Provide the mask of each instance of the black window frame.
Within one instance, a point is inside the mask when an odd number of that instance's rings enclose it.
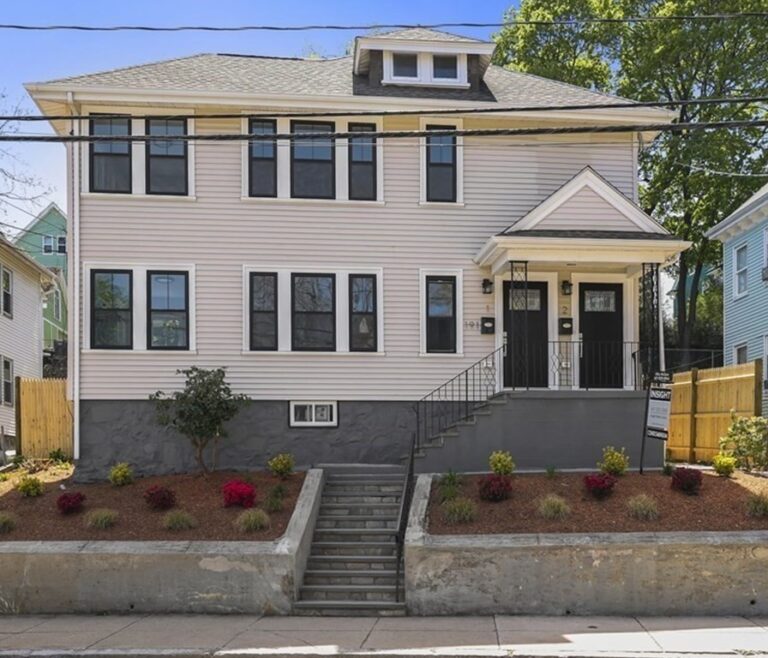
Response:
[[[265,140],[249,140],[248,145],[248,196],[254,198],[276,198],[278,195],[278,171],[277,167],[278,149],[278,144],[276,139],[273,143],[273,154],[272,158],[255,157],[252,151],[252,144]],[[254,160],[265,161],[272,161],[272,165],[274,181],[274,190],[269,194],[254,194],[252,189],[253,179],[253,166]],[[255,122],[272,124],[273,133],[277,134],[277,121],[273,119],[254,119],[252,118],[248,120],[248,126],[249,134],[254,134],[253,127]]]
[[[377,288],[377,275],[368,273],[350,273],[348,277],[349,309],[349,352],[378,352],[379,326],[378,299]],[[373,346],[370,348],[355,348],[353,345],[353,332],[354,320],[356,315],[373,315]],[[353,279],[368,279],[372,280],[373,308],[372,312],[354,312],[353,299]]]
[[[431,154],[430,136],[425,136],[425,161],[426,175],[425,198],[427,202],[434,203],[456,203],[458,200],[457,169],[458,171],[458,148],[456,135],[450,136],[452,142],[453,156],[451,164],[430,162]],[[450,199],[438,199],[430,198],[430,176],[432,167],[436,167],[440,168],[449,167],[452,169],[452,194]],[[425,130],[456,130],[458,126],[452,125],[427,124]],[[441,138],[445,136],[435,136]]]
[[[56,237],[55,243],[56,249],[55,254],[67,254],[67,235],[60,235]],[[63,244],[64,250],[60,249],[63,240]]]
[[[331,151],[330,167],[331,173],[331,194],[328,196],[298,196],[295,191],[295,183],[296,179],[295,170],[295,162],[325,162],[321,160],[308,160],[299,158],[297,159],[295,154],[297,143],[301,142],[301,139],[291,139],[290,171],[291,179],[291,198],[302,199],[310,199],[331,200],[336,199],[337,188],[336,181],[336,142],[335,138],[329,138],[331,143],[330,147]],[[291,134],[295,134],[295,127],[301,125],[325,126],[330,127],[330,132],[334,133],[336,130],[334,122],[295,120],[291,122]]]
[[[89,145],[89,192],[95,193],[114,194],[126,194],[128,195],[133,193],[133,160],[132,156],[133,148],[133,141],[127,140],[128,150],[126,154],[95,154],[95,148],[96,142],[92,141]],[[127,158],[128,162],[128,188],[121,190],[109,189],[111,190],[96,189],[94,183],[94,160],[96,156],[108,156],[114,157]],[[89,135],[94,136],[93,124],[94,120],[127,121],[128,137],[132,136],[132,119],[131,115],[107,115],[94,113],[89,116]],[[119,142],[126,140],[116,139],[111,141]]]
[[[145,118],[145,134],[147,138],[145,141],[145,192],[147,195],[160,196],[178,196],[180,197],[189,196],[189,145],[187,140],[171,140],[174,141],[181,141],[183,149],[183,156],[170,155],[151,155],[151,146],[152,142],[158,142],[169,141],[160,137],[150,138],[150,124],[154,121],[183,121],[183,136],[189,135],[189,121],[187,117],[155,116]],[[163,191],[153,192],[151,188],[151,167],[153,158],[158,159],[180,159],[184,161],[184,187],[183,192],[175,192]]]
[[[277,351],[279,348],[279,299],[278,272],[271,272],[259,271],[249,273],[249,284],[248,288],[249,300],[249,351]],[[266,311],[254,311],[253,304],[253,283],[256,276],[261,277],[268,277],[274,280],[274,311],[270,312]],[[272,313],[274,316],[274,345],[269,347],[255,346],[253,338],[254,315],[257,313]]]
[[[457,292],[458,286],[458,277],[455,275],[427,275],[425,278],[424,295],[425,331],[425,352],[431,354],[457,354],[458,332],[458,310],[457,306],[458,296]],[[430,346],[430,282],[438,282],[443,283],[450,282],[452,286],[453,330],[452,340],[453,344],[451,349],[435,349]],[[442,318],[445,316],[438,316],[437,317]]]
[[[133,288],[134,284],[134,275],[133,270],[127,269],[120,269],[101,268],[90,270],[90,349],[122,350],[133,350],[134,311]],[[128,334],[130,339],[128,345],[97,345],[95,340],[96,334],[95,302],[96,288],[95,284],[96,276],[100,274],[127,274],[129,283],[128,288],[128,295],[129,305],[128,309],[118,309],[129,311],[130,324]]]
[[[353,169],[356,164],[363,164],[367,165],[370,163],[364,162],[358,162],[354,161],[353,156],[354,140],[359,138],[351,137],[348,140],[348,197],[350,200],[371,201],[377,201],[378,195],[377,138],[375,137],[367,138],[371,141],[372,159],[370,164],[372,171],[372,190],[373,196],[354,195],[352,186],[353,176]],[[377,132],[376,124],[355,122],[348,124],[348,132],[358,132],[362,133],[369,132]]]
[[[336,300],[337,290],[337,278],[335,273],[297,272],[291,272],[291,350],[299,352],[336,352],[338,340],[337,331],[337,304]],[[315,277],[330,278],[333,283],[332,308],[331,312],[320,312],[322,313],[331,315],[333,319],[333,345],[329,348],[307,347],[298,347],[296,341],[296,325],[295,318],[297,313],[296,308],[295,281],[297,277]],[[318,314],[319,312],[312,312]]]
[[[190,310],[189,271],[185,270],[147,270],[146,276],[146,349],[156,351],[189,351],[192,349],[190,343],[190,325],[191,317]],[[183,313],[177,309],[172,310],[164,309],[152,309],[152,277],[156,275],[171,275],[175,276],[179,275],[184,277],[185,287],[184,295],[185,335],[185,346],[152,346],[152,316],[153,312],[178,313]]]

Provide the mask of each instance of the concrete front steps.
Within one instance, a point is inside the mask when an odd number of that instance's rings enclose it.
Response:
[[[401,570],[400,602],[397,598],[397,525],[405,473],[403,467],[371,465],[327,465],[322,467],[325,472],[325,481],[311,548],[298,601],[293,606],[297,615],[355,616],[405,615],[403,579]]]

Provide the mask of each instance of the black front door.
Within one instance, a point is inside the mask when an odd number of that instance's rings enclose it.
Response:
[[[623,310],[623,284],[593,283],[582,283],[579,287],[579,325],[581,336],[580,357],[580,388],[622,388],[624,379]]]
[[[504,284],[504,331],[507,338],[507,352],[504,369],[504,383],[505,387],[528,388],[548,388],[548,305],[547,301],[548,293],[546,282],[506,282]]]

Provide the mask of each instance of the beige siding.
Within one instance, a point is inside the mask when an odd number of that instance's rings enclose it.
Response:
[[[589,187],[585,187],[578,192],[536,225],[536,229],[547,230],[560,230],[564,229],[638,231],[639,227]]]
[[[42,300],[39,274],[27,264],[11,255],[5,250],[0,250],[0,263],[13,271],[13,318],[8,318],[0,313],[0,355],[13,359],[14,376],[31,377],[42,377]],[[0,424],[7,434],[15,435],[15,409],[0,403]]]
[[[196,200],[82,197],[81,261],[196,265],[197,354],[83,351],[81,398],[145,398],[152,390],[173,388],[180,381],[174,370],[190,365],[227,366],[229,378],[239,390],[260,398],[415,399],[494,349],[494,336],[479,336],[479,328],[464,327],[464,356],[419,356],[420,315],[419,268],[463,268],[464,324],[493,313],[493,297],[480,294],[484,275],[471,260],[490,235],[498,233],[557,189],[588,164],[630,197],[633,192],[633,158],[631,142],[578,145],[525,145],[510,139],[466,138],[464,150],[465,207],[419,206],[419,155],[417,142],[391,140],[384,146],[385,205],[324,202],[241,201],[241,153],[239,144],[200,142],[196,146]],[[382,267],[384,275],[385,354],[361,355],[243,354],[243,266],[297,268],[309,271],[318,267]],[[199,133],[237,131],[236,121],[196,121]],[[385,129],[418,127],[415,119],[388,121]]]

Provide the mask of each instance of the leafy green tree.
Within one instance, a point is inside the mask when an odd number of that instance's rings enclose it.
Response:
[[[246,395],[233,393],[225,378],[225,368],[220,368],[209,370],[195,367],[176,372],[187,376],[184,389],[168,395],[160,391],[150,395],[150,399],[156,402],[157,421],[163,426],[171,427],[187,437],[194,448],[196,461],[205,475],[210,472],[206,460],[205,453],[209,445],[213,444],[213,470],[216,466],[216,452],[219,440],[226,436],[225,423],[233,418],[249,399]]]

